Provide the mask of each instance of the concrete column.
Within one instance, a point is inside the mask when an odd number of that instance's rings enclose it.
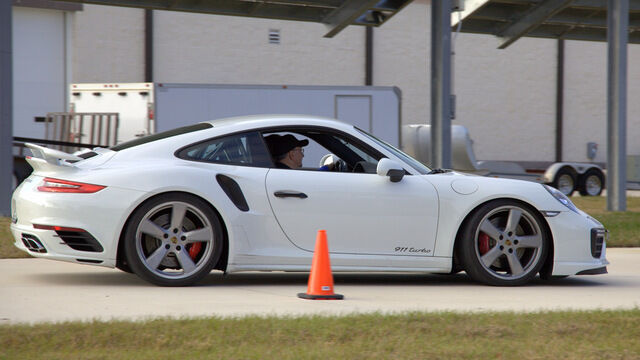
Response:
[[[13,104],[12,93],[13,88],[12,73],[12,1],[0,1],[0,216],[10,216],[10,200],[13,184],[13,168],[12,137],[13,113],[12,108]]]
[[[433,168],[451,168],[452,164],[451,145],[451,0],[433,0],[431,4],[431,107],[431,156]]]
[[[608,74],[607,111],[607,211],[626,211],[626,132],[627,110],[627,53],[629,10],[629,0],[608,0]]]

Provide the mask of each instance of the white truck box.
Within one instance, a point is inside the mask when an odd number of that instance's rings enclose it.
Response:
[[[141,136],[203,121],[234,116],[258,114],[303,114],[336,118],[355,125],[396,146],[400,145],[401,91],[396,87],[341,86],[237,85],[157,83],[111,83],[107,84],[71,84],[70,89],[70,111],[78,113],[100,113],[115,112],[119,113],[118,143]]]

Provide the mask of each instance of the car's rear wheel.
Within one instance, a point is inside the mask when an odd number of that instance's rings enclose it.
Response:
[[[477,281],[496,286],[512,286],[525,284],[535,277],[544,264],[548,251],[548,241],[542,218],[537,212],[528,206],[516,201],[504,199],[490,202],[479,208],[470,218],[464,230],[459,249],[463,266],[470,277]]]
[[[185,286],[193,284],[207,275],[216,264],[222,252],[222,226],[215,213],[207,203],[194,196],[181,193],[173,193],[158,196],[146,202],[135,211],[128,223],[125,235],[125,251],[127,263],[135,274],[152,283],[163,286]]]

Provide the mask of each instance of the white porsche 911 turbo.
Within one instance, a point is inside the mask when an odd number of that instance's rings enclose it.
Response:
[[[37,257],[117,268],[134,273],[155,285],[182,286],[193,284],[215,269],[227,272],[250,271],[309,271],[317,232],[321,228],[327,232],[333,271],[366,271],[452,273],[464,270],[473,279],[491,285],[522,285],[539,274],[543,277],[606,273],[606,229],[597,221],[575,207],[569,199],[555,189],[532,182],[481,177],[440,170],[432,170],[397,149],[355,127],[335,120],[302,116],[249,116],[204,122],[76,155],[29,144],[34,156],[26,158],[35,171],[13,192],[11,229],[17,247]],[[277,167],[264,139],[271,134],[293,135],[305,145],[307,164],[298,170]],[[314,166],[330,164],[331,171]]]

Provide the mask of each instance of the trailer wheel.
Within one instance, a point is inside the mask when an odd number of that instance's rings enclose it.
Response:
[[[603,191],[605,182],[604,178],[604,174],[600,170],[595,168],[591,168],[583,174],[580,178],[578,189],[582,196],[599,196]]]
[[[564,195],[569,196],[576,190],[576,176],[574,172],[567,167],[563,167],[556,174],[553,181],[550,185],[555,188],[562,192]]]

